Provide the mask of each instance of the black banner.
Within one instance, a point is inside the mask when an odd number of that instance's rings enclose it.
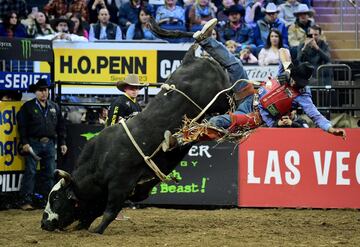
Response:
[[[66,171],[70,173],[73,171],[74,167],[79,156],[83,148],[87,141],[88,141],[95,136],[99,134],[104,127],[103,125],[76,124],[66,124],[67,131],[67,135],[66,142],[68,149],[67,154],[63,157],[60,155],[59,157],[58,168]]]
[[[12,38],[0,37],[0,59],[7,60],[12,60],[10,59],[18,60],[39,61],[43,61],[54,62],[54,56],[52,48],[52,42],[49,40],[24,39]]]
[[[234,144],[228,143],[217,144],[216,142],[202,142],[193,146],[188,153],[172,173],[179,181],[178,185],[172,182],[166,183],[161,183],[154,187],[149,198],[142,203],[146,204],[161,204],[184,205],[237,205],[238,171],[237,164],[238,150]]]
[[[172,173],[179,181],[178,185],[172,182],[159,184],[153,189],[149,198],[141,203],[149,204],[197,205],[237,205],[238,151],[234,144],[226,143],[218,144],[214,142],[202,142],[192,147],[188,153]],[[68,131],[67,144],[69,149],[68,152],[59,168],[71,172],[80,153],[85,143],[100,132],[103,127],[100,125],[74,124],[70,124],[66,126]]]
[[[172,72],[173,72],[179,67],[184,56],[186,52],[187,51],[158,51],[157,54],[158,61],[157,72],[158,77],[157,80],[159,82],[165,82]]]

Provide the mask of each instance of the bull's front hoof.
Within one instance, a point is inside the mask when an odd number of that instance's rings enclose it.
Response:
[[[95,229],[90,230],[90,232],[98,234],[103,234],[103,233],[105,229],[101,229],[100,227],[96,227]]]

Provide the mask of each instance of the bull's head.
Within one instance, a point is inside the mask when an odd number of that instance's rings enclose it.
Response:
[[[56,174],[61,178],[54,186],[49,194],[47,204],[43,214],[43,217],[41,223],[41,228],[45,230],[52,231],[56,229],[63,229],[72,223],[76,220],[75,215],[75,209],[77,202],[77,200],[73,192],[71,175],[64,171],[60,170],[56,170]]]

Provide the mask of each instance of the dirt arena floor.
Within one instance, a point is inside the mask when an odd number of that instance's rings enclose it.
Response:
[[[47,232],[40,229],[40,220],[43,212],[39,210],[28,212],[17,210],[0,211],[0,246],[81,246],[150,246],[206,246],[296,246],[360,246],[360,211],[354,210],[270,209],[227,209],[205,210],[188,210],[149,208],[144,209],[126,209],[122,212],[131,219],[124,221],[114,221],[108,228],[103,235],[94,234],[87,231],[65,231]]]

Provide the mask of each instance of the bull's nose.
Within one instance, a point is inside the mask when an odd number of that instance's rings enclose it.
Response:
[[[55,226],[49,222],[43,221],[41,221],[41,228],[44,230],[49,231],[53,231],[55,230]]]

